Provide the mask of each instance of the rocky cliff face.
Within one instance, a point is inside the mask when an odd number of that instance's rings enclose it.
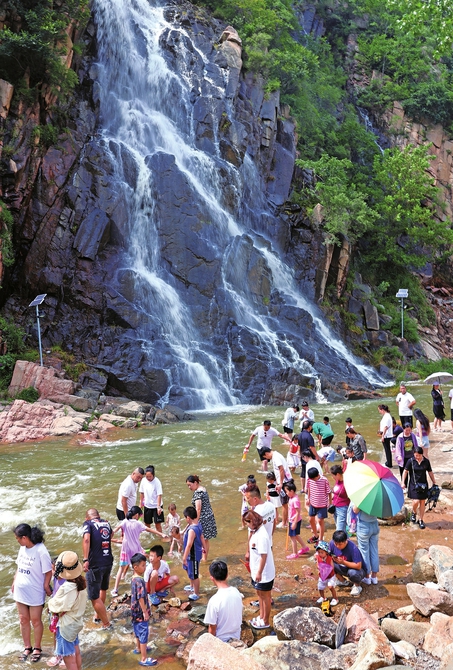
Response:
[[[305,219],[297,208],[286,206],[294,169],[295,133],[288,108],[280,106],[278,94],[265,95],[260,79],[242,71],[241,40],[233,28],[221,25],[187,3],[175,3],[160,10],[138,0],[126,8],[113,0],[95,0],[92,19],[84,36],[87,56],[75,65],[81,83],[68,120],[68,129],[49,150],[38,143],[34,130],[43,115],[38,105],[30,107],[12,97],[9,84],[1,84],[0,116],[9,150],[2,157],[1,196],[15,215],[16,264],[4,278],[4,312],[33,329],[33,316],[26,308],[36,293],[47,293],[42,322],[44,347],[58,342],[96,368],[93,385],[153,403],[171,400],[186,408],[238,402],[287,402],[296,394],[308,395],[318,373],[328,388],[345,378],[363,386],[369,373],[328,330],[311,302],[330,262],[315,224]]]

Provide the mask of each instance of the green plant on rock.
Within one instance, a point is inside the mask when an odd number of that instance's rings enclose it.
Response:
[[[27,402],[32,403],[36,402],[39,398],[39,393],[36,388],[32,387],[28,387],[23,389],[16,395],[16,399],[23,400]]]
[[[12,215],[3,201],[0,200],[0,236],[1,244],[0,249],[2,256],[2,264],[7,267],[14,264],[15,257],[13,243],[13,230],[14,220]]]

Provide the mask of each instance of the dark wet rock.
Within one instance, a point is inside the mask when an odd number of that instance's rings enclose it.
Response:
[[[273,625],[274,629],[280,637],[292,640],[299,640],[303,642],[315,642],[333,648],[335,645],[335,638],[337,626],[335,622],[325,616],[320,609],[312,607],[295,607],[281,612],[274,616]]]

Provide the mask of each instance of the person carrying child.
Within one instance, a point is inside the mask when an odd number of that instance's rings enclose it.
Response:
[[[320,475],[317,469],[313,467],[308,469],[307,473],[308,477],[306,488],[306,506],[308,510],[310,523],[313,532],[313,536],[307,542],[315,544],[322,540],[324,536],[325,520],[328,515],[328,508],[332,502],[332,495],[329,483],[326,477]]]
[[[55,564],[57,560],[55,557],[52,561],[52,574],[53,578],[52,593],[52,597],[55,597],[59,588],[63,585],[66,580],[60,577],[55,578]],[[60,667],[65,667],[65,663],[62,656],[55,653],[45,664],[49,667],[54,667],[60,665]],[[56,629],[58,622],[59,614],[51,614],[49,611],[50,619],[49,626],[49,630],[54,633],[54,648],[56,648]]]
[[[180,554],[182,543],[182,539],[180,535],[180,529],[181,519],[177,511],[176,505],[172,502],[168,507],[169,513],[166,519],[166,532],[170,535],[171,539],[171,543],[168,554],[169,556],[173,556],[173,548],[176,543],[177,546],[177,550]]]
[[[152,605],[159,605],[162,598],[168,595],[167,587],[171,588],[179,582],[179,578],[175,575],[170,575],[170,569],[167,562],[162,559],[164,552],[162,545],[155,545],[150,548],[148,559],[149,561],[144,576],[145,582],[150,601]]]
[[[299,446],[298,435],[292,437],[292,439],[289,445],[289,450],[287,456],[287,464],[292,476],[294,475],[296,468],[301,465],[301,460],[299,454]]]
[[[199,571],[199,563],[203,554],[203,548],[206,552],[206,544],[201,524],[197,522],[197,510],[192,506],[186,507],[183,513],[188,525],[184,532],[183,541],[184,551],[182,559],[183,567],[187,572],[191,584],[184,587],[184,591],[190,591],[189,600],[195,601],[200,598],[199,591],[200,586]]]
[[[315,547],[316,551],[316,558],[319,576],[318,583],[318,589],[320,596],[317,601],[318,605],[327,600],[325,594],[325,590],[328,586],[332,594],[331,606],[336,606],[338,603],[337,593],[335,587],[337,586],[338,582],[335,575],[334,565],[330,550],[329,545],[326,541],[319,541]]]
[[[301,523],[301,507],[299,499],[296,492],[296,487],[293,482],[283,483],[283,487],[289,499],[289,529],[288,533],[291,540],[293,552],[285,558],[291,560],[300,557],[309,552],[309,548],[302,539],[300,535]],[[297,551],[297,544],[299,544],[301,548]]]
[[[141,553],[137,553],[132,556],[130,561],[133,569],[133,575],[131,581],[131,617],[136,643],[136,648],[133,653],[142,656],[139,665],[148,667],[157,665],[157,659],[147,657],[148,648],[147,646],[149,634],[149,621],[151,613],[147,595],[145,582],[143,578],[146,568],[146,556]]]
[[[82,664],[78,636],[83,627],[83,618],[88,600],[85,579],[82,565],[76,553],[71,551],[63,551],[58,557],[55,563],[54,579],[62,578],[66,581],[62,584],[57,593],[48,602],[48,608],[51,613],[59,615],[56,630],[56,639],[55,656],[63,657],[67,670],[81,670]]]
[[[246,528],[243,519],[243,514],[250,509],[247,500],[245,493],[248,488],[249,484],[256,485],[256,479],[253,475],[249,475],[246,482],[238,487],[238,492],[242,493],[241,517],[241,525],[237,530],[245,530]]]
[[[138,553],[143,554],[144,551],[140,543],[139,537],[142,532],[147,532],[159,535],[163,538],[165,537],[162,533],[156,530],[152,530],[139,520],[140,516],[142,515],[142,511],[140,507],[134,505],[128,512],[125,519],[117,525],[112,534],[114,534],[121,529],[123,533],[123,537],[120,555],[120,566],[116,577],[114,589],[110,592],[112,596],[118,596],[118,589],[121,578],[125,578],[132,556]]]

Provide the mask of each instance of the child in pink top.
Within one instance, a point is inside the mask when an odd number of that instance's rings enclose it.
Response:
[[[123,534],[120,556],[120,565],[115,582],[115,586],[111,593],[114,597],[118,595],[118,588],[121,578],[125,576],[129,567],[131,558],[136,554],[145,554],[140,542],[140,534],[143,532],[150,532],[166,539],[162,533],[156,530],[152,530],[138,519],[142,514],[141,508],[134,505],[127,514],[125,519],[119,523],[113,531],[113,534],[121,529]]]
[[[331,605],[334,606],[338,604],[338,601],[335,587],[337,584],[337,580],[335,576],[333,561],[327,541],[320,541],[316,546],[316,558],[319,575],[318,584],[318,589],[320,596],[317,602],[319,604],[326,600],[325,595],[326,586],[330,588],[332,595]]]
[[[301,521],[301,508],[300,501],[296,493],[296,488],[295,484],[291,482],[283,483],[283,487],[289,499],[289,507],[288,511],[289,521],[289,529],[288,533],[292,543],[293,553],[287,556],[287,559],[294,559],[309,552],[309,548],[302,539],[300,535]],[[301,544],[301,549],[297,550],[297,544]]]

